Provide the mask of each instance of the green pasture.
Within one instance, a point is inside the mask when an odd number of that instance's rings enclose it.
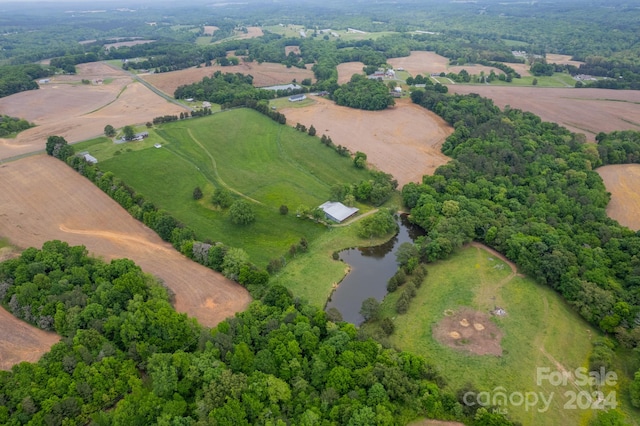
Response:
[[[512,82],[504,82],[497,79],[490,83],[492,85],[504,85],[527,86],[533,86],[533,82],[534,78],[537,79],[537,87],[575,87],[576,80],[574,80],[568,73],[555,73],[551,76],[542,76],[538,77],[530,76],[523,76],[520,78],[513,78]]]
[[[283,26],[277,25],[264,26],[262,31],[269,31],[269,32],[281,35],[287,38],[293,38],[300,37],[299,30],[306,28],[301,25],[288,24]]]
[[[397,291],[385,298],[382,305],[383,315],[393,318],[397,330],[389,339],[395,347],[423,355],[438,367],[451,389],[455,391],[470,382],[480,391],[497,392],[543,392],[547,399],[553,392],[553,399],[547,412],[538,412],[543,406],[542,401],[537,407],[526,410],[524,406],[507,405],[508,416],[526,425],[549,424],[586,424],[594,413],[589,409],[566,409],[564,405],[570,402],[564,392],[595,391],[586,387],[580,387],[569,381],[566,386],[552,386],[545,379],[539,387],[536,381],[537,367],[548,367],[552,371],[565,370],[571,372],[580,367],[587,367],[593,339],[599,336],[599,332],[581,319],[552,289],[536,284],[532,279],[514,275],[507,265],[483,249],[468,246],[448,259],[431,265],[428,269],[428,275],[412,301],[408,313],[400,316],[394,311],[395,304],[401,292]],[[505,308],[507,316],[491,318],[505,334],[502,340],[503,356],[475,355],[465,351],[463,342],[455,350],[437,342],[432,335],[433,328],[447,315],[463,306],[487,313],[496,306]],[[605,395],[618,388],[603,389]]]
[[[297,218],[295,212],[300,205],[314,208],[329,199],[332,184],[357,182],[370,176],[368,171],[355,168],[351,159],[339,156],[331,149],[321,144],[319,139],[278,124],[250,109],[237,109],[206,117],[170,123],[150,132],[150,137],[144,141],[127,143],[115,147],[111,140],[104,138],[76,145],[76,150],[87,150],[99,160],[99,168],[112,172],[157,206],[167,211],[194,230],[199,239],[217,241],[246,250],[254,262],[264,266],[271,259],[285,254],[291,245],[297,243],[303,236],[311,243],[328,229],[307,219]],[[250,201],[258,217],[254,224],[246,226],[233,225],[227,216],[227,212],[216,208],[209,202],[216,187],[227,187],[237,199],[242,197]],[[193,200],[192,192],[197,185],[203,190],[204,198],[198,201]],[[283,216],[278,211],[282,204],[289,206],[289,215]],[[366,212],[368,206],[358,205],[362,212]],[[162,149],[153,148],[154,143],[161,143]]]

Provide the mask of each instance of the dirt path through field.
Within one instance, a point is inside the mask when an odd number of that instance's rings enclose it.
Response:
[[[334,144],[345,146],[352,152],[361,151],[367,154],[367,161],[376,168],[392,175],[398,180],[400,187],[409,182],[420,182],[424,174],[432,174],[437,167],[448,162],[449,158],[441,153],[441,145],[452,131],[449,125],[433,113],[412,103],[407,99],[398,100],[396,106],[382,111],[366,111],[339,106],[329,100],[319,97],[314,97],[315,103],[306,107],[294,108],[285,108],[281,110],[290,125],[300,123],[307,126],[314,125],[318,135],[324,134],[331,137]]]
[[[145,271],[159,277],[175,294],[175,308],[197,318],[202,325],[213,326],[227,317],[245,309],[250,301],[250,296],[244,288],[219,274],[184,257],[169,244],[163,241],[151,230],[133,218],[110,198],[89,181],[58,160],[43,155],[39,155],[0,165],[0,236],[7,237],[12,244],[22,247],[40,247],[43,242],[54,239],[63,240],[72,245],[85,245],[91,254],[101,257],[108,261],[115,258],[128,258],[133,260]]]

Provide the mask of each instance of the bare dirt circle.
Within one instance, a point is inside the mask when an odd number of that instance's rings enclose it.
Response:
[[[493,355],[498,356],[502,355],[501,341],[503,334],[496,324],[491,321],[489,315],[484,313],[473,310],[467,307],[457,310],[452,316],[446,316],[433,328],[433,336],[440,343],[454,349],[471,353],[475,355]],[[468,326],[473,323],[473,327]]]

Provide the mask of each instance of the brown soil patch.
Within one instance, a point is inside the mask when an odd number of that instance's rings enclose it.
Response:
[[[453,66],[449,67],[447,72],[450,72],[458,74],[463,69],[467,71],[471,75],[480,75],[482,71],[487,77],[493,70],[496,75],[505,74],[502,70],[492,67],[480,65],[466,65],[462,66]]]
[[[288,54],[292,52],[296,55],[300,55],[301,53],[300,47],[298,46],[285,46],[285,55],[290,55]]]
[[[551,54],[546,54],[545,60],[546,58],[547,63],[551,63],[567,65],[572,65],[578,67],[584,64],[584,62],[571,60],[571,55]]]
[[[134,219],[122,208],[89,181],[58,160],[44,155],[38,155],[0,165],[0,235],[8,238],[11,243],[23,247],[39,247],[46,241],[56,239],[65,241],[72,245],[85,245],[91,254],[101,257],[108,261],[115,258],[128,258],[134,261],[145,271],[161,279],[175,294],[175,309],[198,319],[204,326],[213,326],[229,316],[246,309],[251,297],[244,288],[219,274],[184,257],[169,244],[161,240],[153,231]],[[14,330],[3,323],[3,330]]]
[[[14,139],[0,139],[0,160],[35,151],[43,150],[47,137],[51,135],[63,136],[71,143],[102,135],[107,123],[119,129],[127,125],[145,123],[155,117],[168,114],[175,115],[186,110],[166,101],[138,82],[133,82],[132,77],[123,71],[112,68],[103,63],[92,63],[78,65],[78,74],[74,76],[53,76],[49,84],[42,85],[39,90],[24,92],[0,99],[0,113],[23,118],[35,123],[37,127],[22,132]],[[94,80],[111,80],[109,84],[96,84],[84,85],[80,83],[81,79]]]
[[[280,111],[286,115],[288,124],[293,125],[298,122],[307,126],[314,125],[319,135],[325,134],[331,137],[335,144],[345,146],[353,152],[361,151],[367,154],[369,163],[380,170],[391,174],[398,180],[400,187],[409,182],[420,182],[423,175],[433,173],[436,168],[448,162],[449,158],[440,152],[442,144],[452,131],[451,127],[435,114],[404,99],[397,100],[396,106],[383,111],[366,111],[338,106],[326,99],[315,97],[316,103],[307,107],[284,109]]]
[[[616,220],[621,224],[635,230],[640,230],[640,164],[625,164],[621,165],[609,165],[596,169],[604,181],[606,188],[611,194],[611,200],[606,210],[609,217]]]
[[[420,74],[427,75],[434,73],[447,72],[448,69],[449,59],[433,52],[421,51],[412,51],[410,57],[392,58],[388,60],[388,63],[392,65],[395,69],[402,68],[413,76]]]
[[[173,97],[176,89],[180,86],[199,82],[205,77],[210,77],[214,72],[219,71],[226,73],[239,73],[254,76],[254,86],[259,87],[281,84],[291,83],[294,79],[299,82],[306,78],[314,79],[314,73],[309,69],[302,69],[294,67],[288,68],[282,64],[249,62],[243,62],[236,66],[228,66],[224,67],[217,65],[209,67],[193,68],[172,72],[156,74],[151,74],[143,76],[145,80],[162,91]]]
[[[59,341],[60,337],[54,333],[46,332],[16,318],[10,313],[0,306],[0,323],[3,331],[0,334],[0,370],[10,370],[12,366],[24,361],[31,362],[36,362],[44,353],[48,352],[52,345]]]
[[[530,69],[530,65],[523,63],[509,63],[503,62],[503,64],[507,65],[513,69],[519,74],[524,77],[525,76],[531,76]]]
[[[458,84],[448,86],[451,92],[462,94],[476,93],[484,97],[491,98],[497,106],[502,108],[506,105],[536,114],[546,121],[555,122],[574,132],[585,134],[589,140],[594,141],[597,133],[618,130],[640,130],[640,91],[625,90],[523,87],[505,86],[465,85]]]
[[[452,316],[445,316],[435,327],[433,331],[434,338],[440,343],[455,349],[470,352],[476,355],[493,355],[500,356],[503,352],[500,344],[503,334],[496,324],[490,321],[490,315],[470,309],[465,307],[460,309]],[[461,327],[463,321],[467,321],[467,326]],[[468,327],[469,322],[473,323],[474,327]]]
[[[246,27],[247,29],[247,33],[245,33],[241,31],[236,31],[236,36],[233,38],[240,39],[246,39],[260,37],[264,35],[263,30],[259,27]]]
[[[342,63],[337,66],[338,76],[338,84],[342,85],[350,81],[351,77],[355,74],[364,74],[363,69],[365,67],[364,63],[360,62],[345,62],[347,63]]]
[[[203,34],[206,35],[210,36],[214,34],[218,29],[219,31],[219,27],[215,26],[204,26],[203,30]]]

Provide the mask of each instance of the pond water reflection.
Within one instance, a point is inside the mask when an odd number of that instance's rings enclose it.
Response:
[[[384,244],[373,247],[361,247],[340,251],[340,259],[351,266],[351,270],[340,284],[327,303],[326,309],[334,307],[342,314],[344,320],[357,325],[362,323],[363,319],[359,312],[363,301],[368,298],[373,297],[380,301],[385,297],[387,282],[397,271],[397,267],[395,252],[402,243],[412,242],[418,237],[425,234],[423,230],[409,222],[406,215],[401,215],[399,222],[399,232],[390,240]]]

